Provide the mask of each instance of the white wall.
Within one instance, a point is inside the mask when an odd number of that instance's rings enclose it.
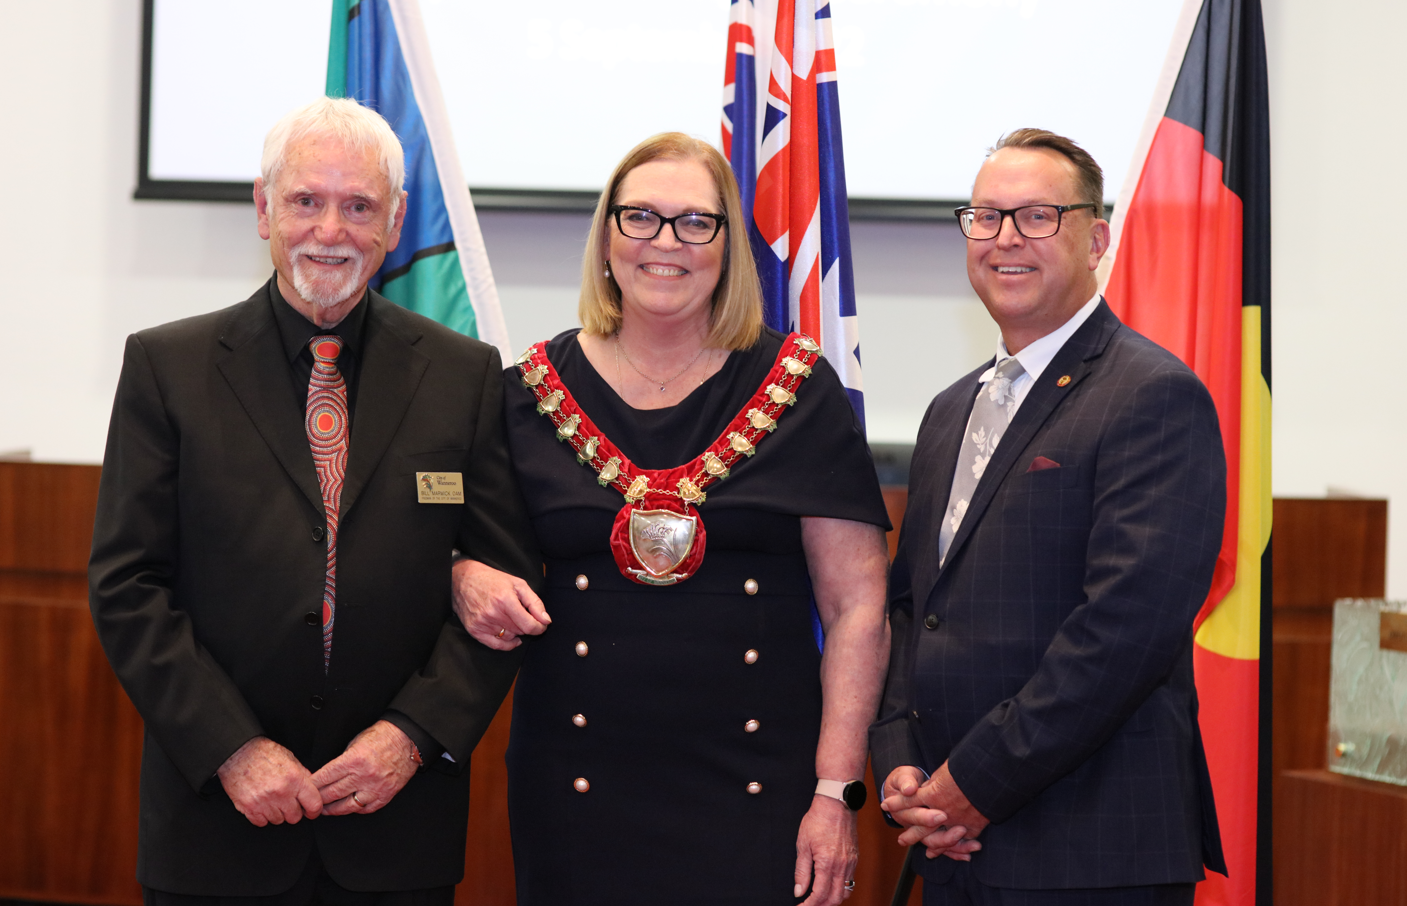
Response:
[[[1393,352],[1407,335],[1407,295],[1401,275],[1403,255],[1390,213],[1407,204],[1407,168],[1403,164],[1407,138],[1407,75],[1401,65],[1401,37],[1407,33],[1407,6],[1396,0],[1267,0],[1266,19],[1270,72],[1272,137],[1274,493],[1281,496],[1317,496],[1329,489],[1389,499],[1388,594],[1407,598],[1407,408],[1400,393],[1400,353]],[[1350,206],[1362,214],[1335,217]]]
[[[136,169],[141,14],[138,0],[0,1],[8,41],[0,62],[0,83],[9,87],[0,163],[14,201],[0,229],[0,452],[26,448],[45,461],[99,462],[124,335],[144,326],[225,306],[243,299],[271,273],[266,246],[255,234],[251,205],[131,201]],[[1338,236],[1322,208],[1329,202],[1354,202],[1390,210],[1407,195],[1407,170],[1396,165],[1407,129],[1399,113],[1407,79],[1395,64],[1397,37],[1407,32],[1407,8],[1390,0],[1326,4],[1312,0],[1265,0],[1271,72],[1274,179],[1274,279],[1273,324],[1275,494],[1316,496],[1330,488],[1391,498],[1389,594],[1407,598],[1407,534],[1396,501],[1407,501],[1407,470],[1395,464],[1407,442],[1407,408],[1379,389],[1387,372],[1366,340],[1407,334],[1407,302],[1397,284],[1398,241],[1387,229],[1349,225]],[[874,441],[909,442],[932,394],[988,356],[997,334],[965,281],[960,238],[949,224],[856,223],[853,232],[869,425]],[[481,219],[513,342],[520,347],[573,325],[584,216],[486,212]]]

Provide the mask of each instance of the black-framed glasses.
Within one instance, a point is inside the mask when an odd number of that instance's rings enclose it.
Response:
[[[1070,205],[1030,205],[1009,209],[967,206],[958,208],[954,211],[965,237],[976,240],[989,240],[998,237],[1005,217],[1010,216],[1019,234],[1028,239],[1050,238],[1058,232],[1064,212],[1096,208],[1094,203],[1081,203]]]
[[[611,205],[607,212],[614,216],[618,228],[623,235],[629,238],[651,241],[659,235],[665,225],[669,223],[678,241],[689,244],[710,244],[727,221],[726,215],[698,212],[688,212],[667,218],[647,208],[627,205]]]

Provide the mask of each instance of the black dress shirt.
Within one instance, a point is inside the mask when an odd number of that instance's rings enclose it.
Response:
[[[324,329],[311,322],[282,298],[276,278],[269,287],[275,321],[289,365],[291,385],[300,409],[305,408],[314,360],[309,344],[314,337],[334,335],[343,341],[343,348],[337,360],[337,367],[347,385],[349,429],[355,416],[356,390],[358,385],[359,367],[363,353],[366,313],[365,295],[343,320],[333,327]]]

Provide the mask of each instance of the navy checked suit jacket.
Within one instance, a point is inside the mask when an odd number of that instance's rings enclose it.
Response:
[[[903,763],[934,772],[945,760],[960,789],[991,822],[971,863],[978,879],[991,886],[1030,889],[1109,887],[1191,882],[1203,878],[1203,865],[1225,872],[1197,713],[1191,654],[1191,623],[1207,595],[1223,534],[1226,466],[1214,403],[1198,378],[1172,354],[1129,329],[1102,302],[1034,383],[984,472],[943,567],[938,565],[938,538],[966,425],[985,364],[935,397],[921,426],[911,468],[908,504],[890,584],[891,662],[880,718],[870,731],[877,784]],[[932,881],[945,881],[955,863],[916,855],[917,870]],[[1030,469],[1038,456],[1059,466]]]

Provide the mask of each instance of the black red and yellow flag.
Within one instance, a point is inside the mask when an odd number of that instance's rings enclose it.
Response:
[[[1125,323],[1179,355],[1203,380],[1217,403],[1228,461],[1228,506],[1226,530],[1211,592],[1196,621],[1194,655],[1202,734],[1206,746],[1229,875],[1210,874],[1197,893],[1198,905],[1248,906],[1269,900],[1268,824],[1259,806],[1268,801],[1261,714],[1269,714],[1268,670],[1262,670],[1262,614],[1269,615],[1270,459],[1270,190],[1267,70],[1260,0],[1187,0],[1134,162],[1115,210],[1113,247],[1106,261],[1106,298]]]

